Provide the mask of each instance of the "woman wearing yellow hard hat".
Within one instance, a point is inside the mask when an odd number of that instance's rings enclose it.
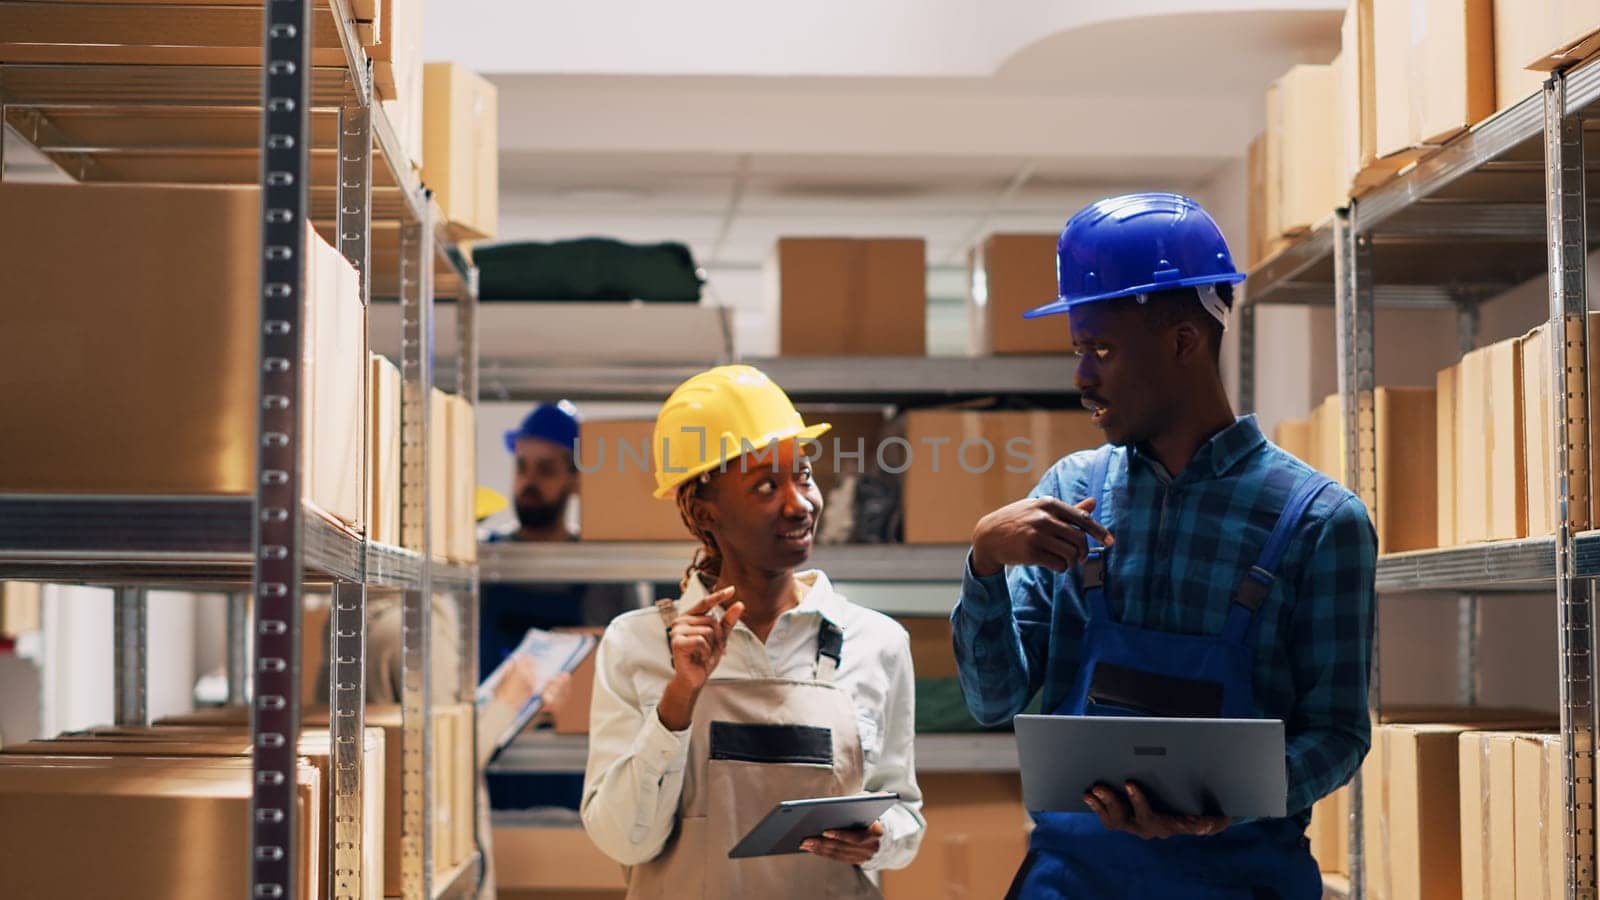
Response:
[[[762,372],[747,366],[721,366],[693,376],[676,389],[659,412],[652,446],[658,499],[676,501],[687,529],[700,543],[678,599],[619,617],[608,627],[597,652],[588,764],[580,812],[595,845],[630,869],[628,897],[878,897],[870,871],[903,867],[914,857],[924,828],[913,764],[913,676],[907,633],[889,617],[848,602],[819,570],[805,570],[824,502],[811,474],[808,449],[830,426],[805,424],[785,393]],[[871,824],[807,836],[802,853],[730,859],[730,850],[781,801],[893,791],[900,799]]]

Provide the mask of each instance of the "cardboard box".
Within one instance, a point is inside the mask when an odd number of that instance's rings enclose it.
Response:
[[[1527,496],[1523,449],[1523,402],[1521,361],[1515,339],[1488,346],[1484,416],[1488,441],[1486,481],[1477,482],[1481,495],[1488,498],[1487,540],[1515,539],[1527,535]],[[1480,490],[1486,483],[1487,491]]]
[[[1495,81],[1497,108],[1508,107],[1541,90],[1548,73],[1529,69],[1530,63],[1540,59],[1555,45],[1553,20],[1555,9],[1566,4],[1567,0],[1494,0]]]
[[[371,540],[395,546],[401,545],[401,486],[402,482],[400,458],[401,430],[402,381],[399,369],[384,356],[372,354],[369,378],[370,399],[369,450],[368,534]]]
[[[597,541],[689,541],[694,539],[680,518],[675,500],[656,500],[652,495],[655,485],[652,459],[659,448],[652,447],[654,420],[605,420],[584,422],[576,459],[581,472],[582,539]]]
[[[449,452],[447,474],[449,491],[447,517],[446,555],[450,560],[466,563],[475,562],[477,545],[475,510],[476,488],[476,437],[475,412],[471,403],[459,396],[448,396],[446,429],[449,441]]]
[[[1374,38],[1377,109],[1377,155],[1387,157],[1419,145],[1440,143],[1494,113],[1495,107],[1494,30],[1491,0],[1380,0],[1374,3]]]
[[[1392,723],[1373,729],[1373,745],[1363,766],[1363,836],[1369,895],[1376,900],[1431,900],[1461,897],[1462,881],[1460,734],[1477,729],[1542,727],[1550,721],[1546,714],[1477,708],[1433,711],[1439,719],[1457,720],[1450,724]]]
[[[894,620],[908,631],[914,673],[917,679],[932,678],[951,678],[957,676],[957,667],[954,654],[951,624],[947,616],[896,616]]]
[[[1437,485],[1434,467],[1436,460],[1436,390],[1429,388],[1379,388],[1374,392],[1377,484],[1376,497],[1380,554],[1429,549],[1437,546]]]
[[[1351,787],[1346,785],[1325,796],[1313,806],[1311,820],[1307,834],[1311,844],[1311,852],[1323,873],[1347,874],[1349,870],[1350,800]]]
[[[920,238],[817,238],[780,238],[769,257],[764,274],[768,294],[780,308],[779,353],[784,356],[839,356],[843,355],[920,356],[926,352],[926,281],[925,242]]]
[[[497,90],[492,83],[464,66],[451,63],[427,63],[424,68],[424,151],[423,180],[431,189],[455,235],[467,239],[494,237],[498,220],[498,191]]]
[[[1268,198],[1275,196],[1280,206],[1271,236],[1291,235],[1314,227],[1343,203],[1345,195],[1341,174],[1339,121],[1328,113],[1338,105],[1339,93],[1333,68],[1327,65],[1296,65],[1275,83],[1275,90],[1269,91],[1267,129],[1268,145],[1277,145],[1268,155],[1268,178],[1277,178]]]
[[[1468,732],[1461,735],[1458,743],[1461,881],[1459,896],[1464,900],[1494,900],[1517,897],[1516,846],[1515,834],[1516,810],[1514,761],[1515,734],[1507,732]]]
[[[925,773],[918,778],[925,800],[923,811],[928,827],[918,856],[904,869],[884,871],[882,884],[885,900],[952,900],[1003,896],[1027,852],[1027,838],[1031,825],[1021,803],[1019,775],[1012,773],[955,774]]]
[[[1378,131],[1379,109],[1387,106],[1386,115],[1398,115],[1403,122],[1409,114],[1407,94],[1379,93],[1376,65],[1374,0],[1350,0],[1341,30],[1344,71],[1342,84],[1345,140],[1345,183],[1351,196],[1358,196],[1390,179],[1420,154],[1413,150],[1395,150],[1380,157]]]
[[[0,867],[0,896],[44,900],[116,897],[120,900],[204,900],[249,894],[250,867],[248,858],[251,786],[249,760],[31,756],[0,754],[0,841],[4,862]],[[326,814],[318,771],[303,761],[297,769],[295,856],[305,862],[299,874],[298,897],[326,896],[315,847],[321,845]]]
[[[0,389],[7,399],[0,425],[9,438],[0,442],[0,492],[253,495],[259,372],[260,193],[243,187],[0,184],[0,264],[8,274],[0,301]],[[362,412],[360,383],[366,359],[362,313],[354,269],[307,228],[308,292],[303,310],[305,349],[301,411],[304,497],[327,514],[355,528],[363,516],[359,474]],[[116,447],[115,466],[89,460],[91,448]],[[85,248],[93,248],[94,265],[85,265]]]
[[[1312,411],[1310,422],[1311,457],[1305,461],[1313,467],[1341,484],[1345,484],[1345,449],[1347,444],[1341,402],[1339,395],[1330,395]]]
[[[1600,51],[1600,3],[1595,0],[1544,0],[1540,3],[1521,3],[1514,7],[1517,16],[1524,17],[1539,28],[1538,52],[1531,58],[1527,56],[1524,46],[1516,46],[1512,61],[1541,72],[1548,72],[1583,60]]]
[[[1460,540],[1457,529],[1456,489],[1457,491],[1457,452],[1456,443],[1458,406],[1456,392],[1458,365],[1439,371],[1436,378],[1436,516],[1437,546],[1443,548],[1455,546]]]
[[[1056,269],[1057,234],[993,234],[972,251],[969,262],[969,287],[967,301],[970,355],[980,356],[1014,354],[1058,354],[1072,351],[1072,341],[1065,317],[1048,318],[1042,321],[1023,319],[1024,312],[1053,300],[1059,292]]]
[[[1066,454],[1100,446],[1105,439],[1087,412],[980,412],[949,410],[918,410],[905,414],[905,439],[910,449],[902,460],[902,449],[887,444],[884,455],[889,465],[907,464],[901,481],[905,543],[968,543],[977,520],[993,510],[1027,496],[1047,470]]]
[[[834,503],[834,493],[844,478],[857,476],[872,470],[877,446],[886,422],[883,411],[879,409],[863,412],[832,410],[801,410],[807,424],[826,422],[831,426],[830,430],[818,439],[818,447],[808,447],[806,452],[812,457],[813,476],[827,503]],[[825,505],[822,531],[827,532],[830,518]]]
[[[152,759],[206,757],[229,757],[246,761],[251,753],[248,730],[238,727],[184,726],[117,726],[51,740],[39,740],[6,748],[8,753],[38,756],[102,756]],[[368,727],[363,744],[361,767],[364,782],[362,810],[362,871],[373,875],[362,880],[361,895],[365,900],[379,900],[382,896],[381,870],[384,841],[384,796],[382,782],[385,765],[385,748],[382,730]],[[324,803],[332,803],[332,773],[330,736],[325,729],[303,731],[298,750],[315,769],[324,791]],[[330,872],[332,840],[317,843],[318,865],[323,872]]]
[[[503,898],[510,891],[529,890],[539,897],[549,897],[553,891],[583,892],[584,897],[605,896],[588,892],[621,891],[626,885],[623,867],[599,850],[581,827],[495,825],[492,831],[496,885]]]
[[[589,732],[596,654],[591,651],[572,672],[570,685],[567,695],[553,714],[553,728],[557,734],[585,734]],[[592,634],[598,637],[604,632],[604,628],[574,628],[569,630]]]
[[[1252,139],[1247,148],[1246,163],[1247,191],[1247,224],[1245,266],[1247,271],[1253,269],[1267,257],[1267,194],[1266,135],[1264,131]]]
[[[1489,540],[1489,509],[1490,448],[1493,437],[1489,430],[1488,411],[1490,348],[1485,347],[1466,353],[1456,368],[1454,389],[1455,401],[1455,477],[1454,502],[1456,517],[1456,540],[1459,545]]]
[[[1279,447],[1302,461],[1309,462],[1313,455],[1312,446],[1312,421],[1307,420],[1281,420],[1274,430],[1272,441]]]
[[[1565,896],[1565,852],[1566,794],[1562,737],[1552,734],[1518,734],[1514,747],[1515,811],[1515,852],[1517,881],[1516,900],[1544,900]]]
[[[412,167],[420,167],[425,160],[424,131],[424,108],[425,98],[423,52],[424,0],[384,0],[375,29],[375,39],[367,48],[372,64],[375,92]]]
[[[1553,534],[1556,530],[1555,481],[1555,431],[1552,391],[1553,371],[1547,325],[1541,325],[1517,341],[1522,375],[1522,398],[1524,483],[1526,492],[1527,536],[1535,537]],[[1588,466],[1576,466],[1571,474],[1575,494],[1592,489],[1592,473],[1600,462],[1600,448],[1595,445],[1600,429],[1591,421]],[[1591,507],[1569,509],[1575,531],[1588,530],[1600,506],[1591,495]],[[1594,347],[1600,339],[1600,313],[1590,313],[1587,318],[1587,341]],[[1592,399],[1600,389],[1600,366],[1590,370],[1587,391]]]
[[[428,452],[427,475],[429,488],[427,513],[431,554],[438,560],[448,557],[449,541],[450,491],[450,396],[438,388],[432,388],[429,395],[430,405],[428,431]],[[409,548],[421,552],[422,547],[414,546]]]
[[[0,638],[14,639],[24,634],[40,631],[42,625],[42,585],[28,582],[0,582]]]

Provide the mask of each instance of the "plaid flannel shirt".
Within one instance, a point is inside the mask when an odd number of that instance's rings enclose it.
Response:
[[[1311,469],[1264,438],[1252,417],[1243,417],[1202,445],[1179,477],[1171,478],[1157,460],[1135,449],[1115,450],[1097,515],[1115,537],[1106,575],[1112,614],[1122,623],[1162,632],[1219,636],[1238,583],[1259,555],[1293,487]],[[1311,804],[1350,779],[1370,746],[1368,691],[1375,599],[1376,536],[1364,506],[1352,493],[1336,486],[1323,491],[1295,529],[1270,594],[1259,608],[1252,628],[1254,697],[1263,715],[1285,721],[1289,812],[1304,822]],[[1000,724],[1019,713],[1042,688],[1042,709],[1051,713],[1062,703],[1078,676],[1087,611],[1076,568],[1063,576],[1040,567],[1015,567],[982,579],[973,574],[969,557],[960,599],[951,616],[961,684],[969,711],[983,724]],[[1031,494],[1076,502],[1085,497],[1091,451],[1073,454],[1056,463]]]

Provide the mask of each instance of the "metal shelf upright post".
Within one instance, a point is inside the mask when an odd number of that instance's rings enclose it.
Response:
[[[1595,841],[1595,729],[1594,582],[1579,575],[1575,562],[1575,510],[1588,508],[1590,501],[1586,267],[1587,243],[1583,116],[1568,107],[1566,75],[1557,72],[1544,87],[1546,199],[1549,260],[1549,332],[1552,366],[1552,414],[1556,426],[1554,480],[1556,535],[1555,584],[1558,612],[1561,725],[1566,793],[1565,840],[1567,896],[1592,899],[1596,896]]]
[[[433,805],[432,686],[431,631],[433,546],[430,513],[430,468],[429,437],[432,433],[433,325],[431,245],[433,234],[425,195],[419,219],[401,225],[402,384],[402,436],[401,445],[403,545],[420,548],[422,559],[419,581],[402,592],[402,738],[403,744],[402,845],[403,888],[406,900],[426,900],[432,896],[433,868]]]

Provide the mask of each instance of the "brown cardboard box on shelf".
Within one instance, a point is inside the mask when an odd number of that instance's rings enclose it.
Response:
[[[905,437],[910,449],[902,461],[900,449],[886,449],[885,458],[890,465],[907,464],[902,480],[904,539],[906,543],[967,543],[977,520],[995,509],[1027,496],[1042,476],[1058,459],[1073,452],[1102,445],[1104,435],[1093,425],[1088,412],[982,412],[951,410],[918,410],[905,414]]]
[[[1517,897],[1516,844],[1515,748],[1516,734],[1509,732],[1466,732],[1459,737],[1458,748],[1461,883],[1458,896],[1465,900],[1494,900]]]
[[[779,353],[784,356],[823,356],[862,355],[922,356],[926,346],[926,277],[925,244],[921,238],[816,238],[780,237],[767,261],[764,276],[769,297],[779,305]]]
[[[1266,136],[1262,132],[1248,143],[1246,158],[1247,195],[1247,213],[1245,267],[1247,271],[1254,268],[1266,258],[1265,248],[1266,244]]]
[[[802,416],[809,425],[824,421],[831,425],[830,430],[818,439],[818,446],[808,448],[807,453],[813,457],[814,478],[826,501],[832,503],[834,491],[846,476],[858,476],[871,468],[880,436],[886,423],[882,408],[869,411],[802,410]],[[825,506],[822,528],[826,531],[830,516]]]
[[[1053,300],[1058,294],[1056,264],[1057,234],[991,234],[971,252],[967,305],[971,356],[1015,354],[1059,354],[1071,351],[1072,343],[1065,317],[1040,321],[1023,319],[1024,312]]]
[[[1312,456],[1312,422],[1308,419],[1303,420],[1281,420],[1273,432],[1273,443],[1290,454],[1301,460],[1309,463]]]
[[[412,166],[420,167],[425,158],[424,133],[423,0],[384,0],[377,23],[375,40],[367,49],[372,61],[374,89]]]
[[[1459,366],[1453,366],[1439,372],[1436,377],[1436,510],[1437,546],[1443,548],[1455,546],[1458,542],[1456,496],[1457,449],[1456,444],[1458,406],[1456,388]]]
[[[953,647],[951,624],[947,616],[896,616],[895,620],[908,631],[914,673],[917,678],[949,678],[958,675]]]
[[[1494,0],[1494,21],[1495,83],[1497,108],[1506,108],[1541,90],[1548,73],[1530,69],[1529,65],[1552,48],[1552,7],[1563,5],[1566,0],[1551,2],[1520,0]]]
[[[1314,227],[1344,203],[1340,161],[1340,136],[1335,117],[1329,115],[1339,98],[1334,71],[1329,65],[1296,65],[1275,83],[1275,90],[1268,94],[1267,142],[1276,148],[1269,151],[1268,177],[1278,179],[1268,193],[1277,198],[1276,231],[1269,231],[1269,236],[1290,235]]]
[[[1525,3],[1514,6],[1516,16],[1523,17],[1540,27],[1536,53],[1530,57],[1520,45],[1514,62],[1544,73],[1581,61],[1600,51],[1600,3],[1595,0],[1547,0],[1542,3]]]
[[[5,33],[0,35],[0,61],[7,63],[138,65],[261,66],[261,18],[259,4],[215,4],[192,0],[184,3],[156,4],[153,9],[121,8],[122,4],[108,4],[91,16],[60,4],[30,4],[8,10]],[[326,2],[312,9],[313,45],[309,64],[320,67],[344,67],[348,64]],[[353,5],[373,8],[371,0]],[[196,6],[213,7],[202,12]]]
[[[498,195],[497,90],[489,80],[459,64],[438,62],[424,65],[424,106],[425,128],[422,179],[431,189],[454,233],[461,238],[493,238],[498,220]]]
[[[1518,340],[1522,381],[1522,429],[1527,536],[1536,537],[1552,534],[1556,531],[1554,436],[1552,400],[1552,369],[1547,325],[1542,325]],[[1590,479],[1600,461],[1600,447],[1596,446],[1595,436],[1600,430],[1591,422],[1589,467],[1575,466],[1575,478]],[[1569,510],[1575,531],[1588,530],[1600,509],[1600,502],[1590,508]],[[1600,338],[1600,313],[1592,312],[1587,315],[1587,339],[1592,347]],[[1592,398],[1600,390],[1600,368],[1591,369],[1587,390]]]
[[[1416,0],[1412,2],[1375,2],[1373,6],[1378,157],[1388,157],[1422,145],[1439,143],[1491,115],[1495,109],[1494,26],[1491,0]]]
[[[42,624],[42,585],[28,582],[10,582],[0,581],[0,637],[13,639],[23,634],[39,631]]]
[[[1516,340],[1506,340],[1474,352],[1483,354],[1485,391],[1482,395],[1484,431],[1480,434],[1487,438],[1485,479],[1476,482],[1477,490],[1487,501],[1486,540],[1503,540],[1519,538],[1527,535],[1526,488],[1523,449],[1523,404],[1521,360]],[[1467,440],[1471,432],[1462,432],[1457,441]],[[1464,390],[1460,396],[1465,400],[1473,395]]]
[[[227,896],[245,896],[249,890],[248,829],[251,789],[248,759],[149,759],[106,757],[65,757],[0,754],[0,847],[5,848],[5,865],[0,865],[0,896],[44,900],[78,900],[90,897],[115,897],[119,900],[207,900]],[[297,768],[295,856],[305,862],[299,872],[298,896],[326,897],[318,854],[308,851],[321,845],[326,814],[319,773],[303,760]],[[92,853],[93,865],[83,865],[84,852]]]
[[[1515,822],[1515,846],[1517,881],[1516,900],[1541,900],[1563,896],[1565,888],[1564,836],[1566,815],[1563,740],[1557,734],[1519,734],[1515,742],[1513,763],[1516,805]]]
[[[1342,484],[1344,480],[1345,454],[1346,441],[1341,401],[1339,395],[1329,395],[1312,412],[1310,423],[1311,457],[1305,460],[1312,467]]]
[[[1433,900],[1460,896],[1461,874],[1459,736],[1463,732],[1488,728],[1539,728],[1551,722],[1550,715],[1532,711],[1480,708],[1395,710],[1392,715],[1433,721],[1385,724],[1372,730],[1372,747],[1363,765],[1363,841],[1369,889],[1375,900]]]
[[[1345,150],[1343,176],[1352,196],[1358,195],[1390,178],[1410,160],[1403,156],[1378,157],[1378,108],[1384,105],[1397,105],[1402,112],[1407,102],[1405,95],[1382,95],[1378,94],[1375,67],[1374,0],[1350,0],[1341,29],[1342,79],[1341,85]]]
[[[437,388],[432,388],[429,395],[428,452],[428,503],[427,512],[431,555],[438,560],[448,556],[450,530],[449,525],[451,486],[450,471],[450,395]],[[412,550],[421,551],[422,547],[412,546]]]
[[[0,492],[198,494],[253,495],[258,374],[260,190],[244,187],[0,184],[0,265],[7,273],[0,304],[0,390],[6,398],[6,441],[0,441]],[[365,360],[363,319],[355,272],[340,254],[307,230],[308,290],[302,310],[306,367],[301,421],[305,497],[329,516],[358,528],[363,514],[359,473],[363,406],[359,388]],[[116,447],[117,465],[91,464],[81,452],[90,447]],[[353,357],[314,357],[329,348],[350,348]],[[94,265],[84,265],[84,247],[94,247]]]
[[[1262,216],[1262,260],[1271,256],[1271,244],[1284,233],[1281,190],[1283,181],[1282,94],[1279,81],[1270,82],[1265,93],[1265,129],[1261,136]]]
[[[569,690],[558,709],[553,714],[553,728],[557,734],[588,734],[590,722],[590,709],[592,701],[596,653],[590,652],[572,672]],[[557,630],[569,630],[592,634],[598,638],[604,632],[604,628],[575,628]]]
[[[1436,390],[1431,388],[1378,388],[1375,392],[1377,486],[1376,494],[1380,553],[1394,553],[1433,548],[1437,546],[1437,483],[1433,467],[1436,461]]]
[[[111,756],[121,758],[163,758],[226,757],[245,760],[250,754],[250,741],[247,727],[182,726],[129,726],[94,729],[90,732],[7,747],[6,753],[39,756]],[[384,840],[384,793],[379,786],[385,771],[385,746],[382,730],[368,727],[365,736],[361,769],[365,785],[374,785],[373,790],[363,792],[363,871],[381,872]],[[298,751],[316,769],[321,785],[331,785],[331,742],[326,729],[302,731]],[[367,900],[377,900],[383,896],[380,878],[364,879],[361,896]],[[318,865],[328,872],[331,842],[323,842],[318,845]]]
[[[549,897],[555,891],[573,892],[574,896],[603,897],[605,891],[622,891],[626,885],[623,867],[597,848],[581,826],[494,825],[493,830],[493,848],[497,888],[502,896],[520,896],[517,891],[528,891],[530,896]]]
[[[951,774],[926,772],[918,778],[925,800],[923,811],[928,828],[918,855],[907,868],[883,872],[883,892],[886,900],[945,900],[1003,896],[1026,853],[1030,822],[1022,807],[1019,776],[1014,773]]]
[[[653,458],[660,448],[652,446],[655,420],[592,420],[584,422],[576,460],[582,472],[581,537],[590,541],[689,541],[693,539],[681,520],[675,501],[654,499]]]
[[[452,561],[470,563],[475,561],[477,548],[475,511],[476,479],[476,444],[475,415],[473,405],[460,396],[451,395],[447,402],[448,465],[447,469],[448,487],[446,554]]]
[[[1318,861],[1320,871],[1326,873],[1347,874],[1349,869],[1348,861],[1350,822],[1350,811],[1349,802],[1351,787],[1346,785],[1325,796],[1313,806],[1311,822],[1307,832],[1313,857]]]
[[[398,547],[401,542],[400,513],[401,472],[400,465],[400,421],[402,381],[399,369],[385,357],[373,353],[369,378],[370,391],[369,462],[368,534],[372,540]]]

